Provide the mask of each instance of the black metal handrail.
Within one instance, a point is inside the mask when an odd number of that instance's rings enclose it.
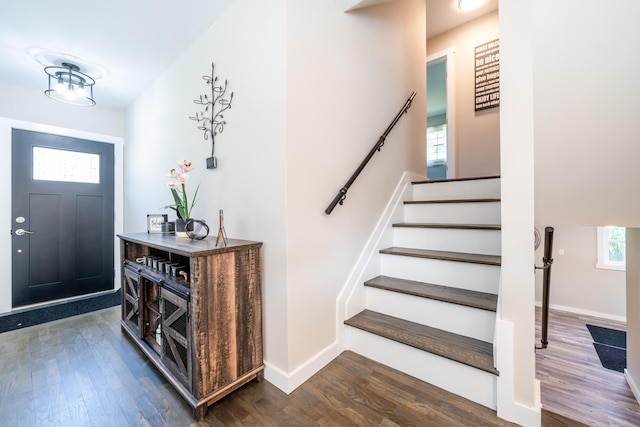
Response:
[[[376,151],[380,151],[384,143],[387,136],[402,116],[411,106],[411,104],[416,94],[415,90],[407,100],[402,108],[381,136],[365,158],[343,187],[339,191],[325,211],[328,216],[339,203],[341,206],[346,198],[347,191],[368,163]]]

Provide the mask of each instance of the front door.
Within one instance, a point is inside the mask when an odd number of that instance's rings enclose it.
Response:
[[[12,129],[12,304],[14,308],[32,304],[114,289],[114,145],[104,143],[23,130]]]

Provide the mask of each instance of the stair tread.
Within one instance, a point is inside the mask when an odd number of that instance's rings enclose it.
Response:
[[[471,366],[495,375],[499,374],[493,363],[493,344],[472,338],[390,316],[369,310],[365,310],[344,322],[345,324],[380,336],[427,352]]]
[[[485,180],[490,179],[499,179],[501,175],[495,175],[493,176],[470,177],[466,178],[456,178],[441,180],[424,180],[412,181],[412,184],[432,184],[452,182],[467,181]]]
[[[403,222],[393,224],[393,227],[416,228],[431,228],[454,229],[493,230],[501,230],[501,224],[460,224],[438,223],[421,223]]]
[[[443,204],[466,203],[484,203],[499,202],[502,200],[499,198],[470,198],[468,199],[447,199],[425,200],[418,200],[404,201],[404,205],[432,204]]]
[[[380,253],[385,254],[405,256],[452,261],[501,266],[501,256],[480,254],[465,253],[442,251],[411,248],[391,247],[389,248],[380,250]]]
[[[488,293],[428,283],[409,280],[381,275],[365,282],[365,286],[431,299],[484,310],[495,312],[497,308],[497,295]]]

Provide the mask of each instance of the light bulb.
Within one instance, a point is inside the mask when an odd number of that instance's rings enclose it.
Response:
[[[87,91],[86,93],[85,87],[83,82],[80,82],[75,92],[77,96],[83,98],[87,96]]]
[[[66,90],[62,77],[58,77],[58,79],[55,89],[58,93],[64,93]]]
[[[70,84],[69,83],[68,88],[65,94],[66,98],[71,101],[76,99],[76,94],[74,90],[74,88],[72,84]]]

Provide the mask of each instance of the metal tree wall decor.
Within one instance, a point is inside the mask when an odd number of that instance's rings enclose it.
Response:
[[[215,137],[218,133],[222,133],[226,124],[222,113],[231,108],[234,93],[232,91],[227,99],[225,97],[227,90],[228,82],[225,78],[224,84],[218,82],[219,80],[215,73],[214,62],[211,65],[212,70],[211,75],[202,77],[211,88],[211,95],[206,94],[200,95],[199,99],[194,100],[194,103],[203,106],[205,110],[199,113],[197,111],[194,116],[188,118],[198,122],[198,129],[202,131],[205,140],[211,139],[212,148],[211,157],[206,159],[206,165],[207,169],[213,169],[217,167],[217,161],[214,155],[215,141]]]

